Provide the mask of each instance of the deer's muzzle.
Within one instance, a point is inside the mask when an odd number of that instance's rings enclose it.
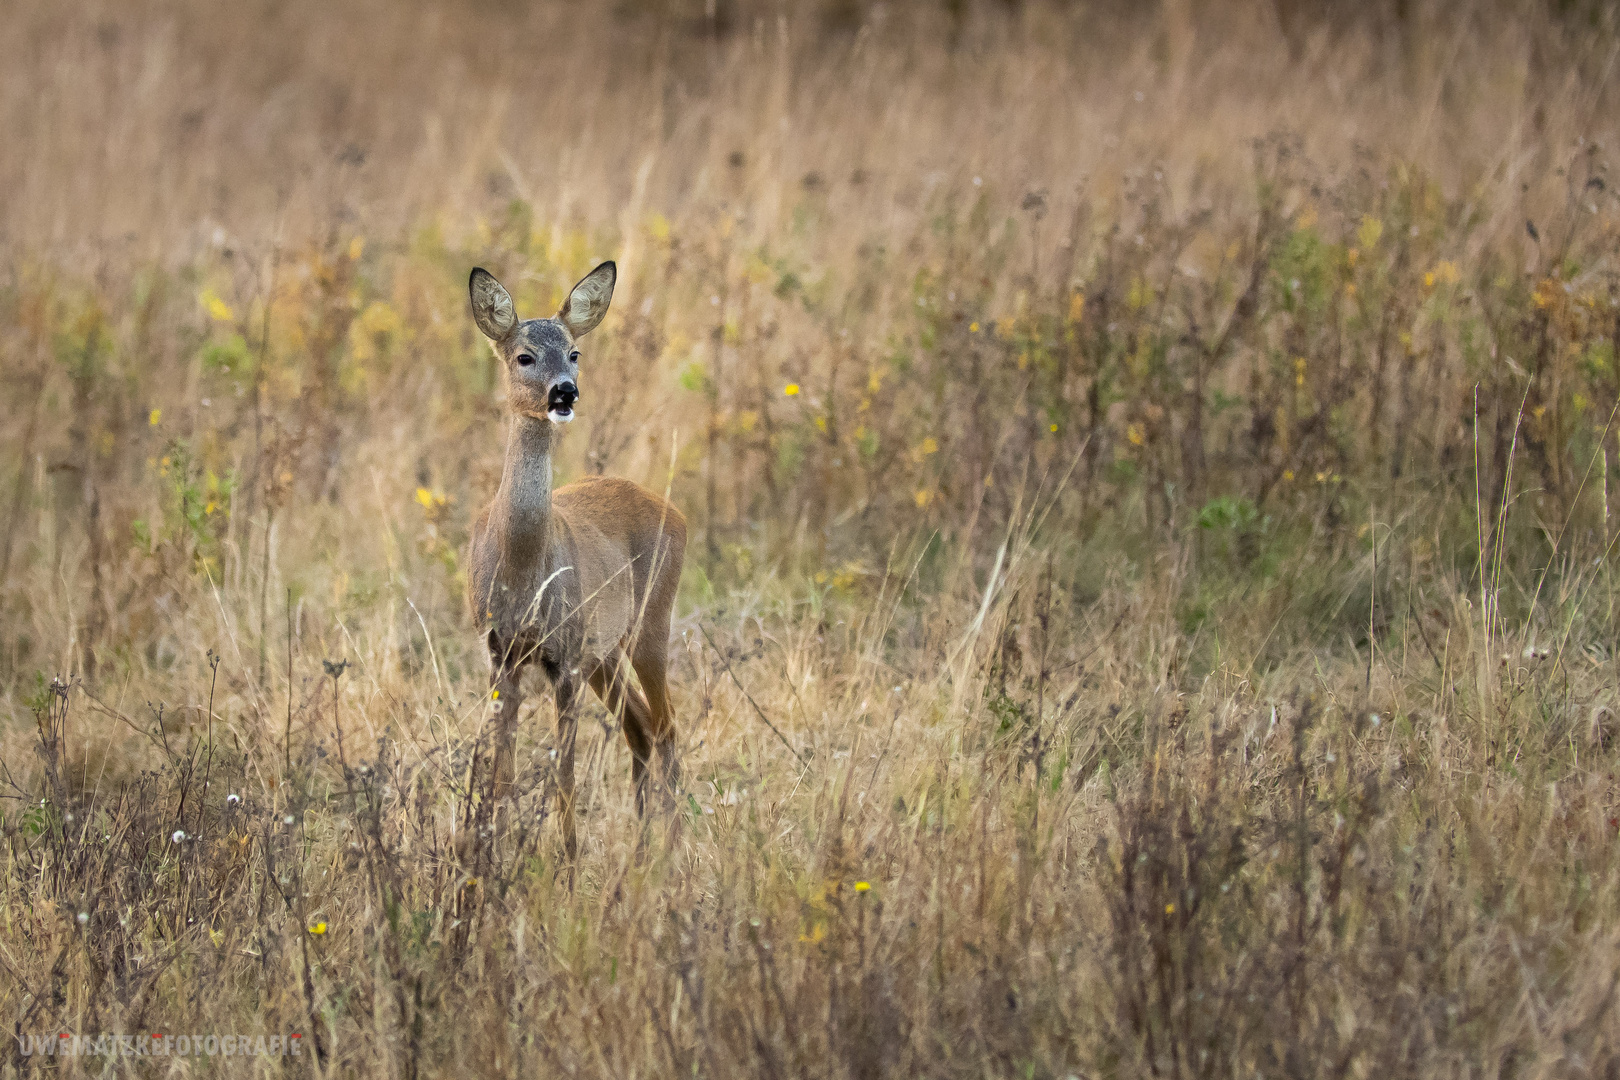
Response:
[[[572,380],[566,379],[553,384],[548,393],[547,404],[548,409],[547,416],[554,423],[567,423],[574,417],[573,408],[579,397],[578,388]]]

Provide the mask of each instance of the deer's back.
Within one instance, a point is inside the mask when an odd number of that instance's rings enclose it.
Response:
[[[680,511],[666,499],[630,481],[612,477],[589,477],[554,490],[552,507],[570,534],[586,576],[616,574],[627,562],[632,569],[638,599],[654,579],[678,578],[686,540],[686,522]]]

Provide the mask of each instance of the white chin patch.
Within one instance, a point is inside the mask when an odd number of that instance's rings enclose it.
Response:
[[[547,412],[548,419],[555,424],[565,424],[571,421],[574,417],[574,413],[572,409],[566,410],[553,409]]]

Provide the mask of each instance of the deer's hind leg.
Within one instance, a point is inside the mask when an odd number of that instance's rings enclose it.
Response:
[[[658,543],[656,556],[645,566],[649,576],[639,583],[641,616],[633,631],[630,658],[644,694],[648,709],[647,735],[659,759],[660,781],[672,795],[680,790],[680,767],[677,752],[676,728],[666,683],[669,640],[674,606],[684,557],[685,531],[683,522],[678,519]]]
[[[557,715],[557,763],[558,805],[566,856],[571,864],[577,857],[577,844],[575,814],[575,754],[579,707],[579,689],[577,673],[562,671],[553,674]]]
[[[662,624],[649,620],[651,633],[644,633],[634,646],[632,664],[643,689],[648,709],[647,735],[658,756],[662,782],[672,791],[679,790],[680,772],[676,743],[676,729],[667,691],[666,676],[667,660],[667,616]]]
[[[616,652],[601,663],[590,676],[590,684],[611,713],[620,718],[633,759],[632,776],[635,787],[636,809],[639,817],[645,811],[648,764],[652,753],[650,709],[644,696],[631,684],[623,653]]]

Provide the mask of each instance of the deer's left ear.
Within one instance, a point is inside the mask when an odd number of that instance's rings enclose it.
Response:
[[[572,336],[578,338],[596,327],[607,313],[616,281],[616,265],[612,260],[598,266],[576,284],[556,316],[567,328]]]

